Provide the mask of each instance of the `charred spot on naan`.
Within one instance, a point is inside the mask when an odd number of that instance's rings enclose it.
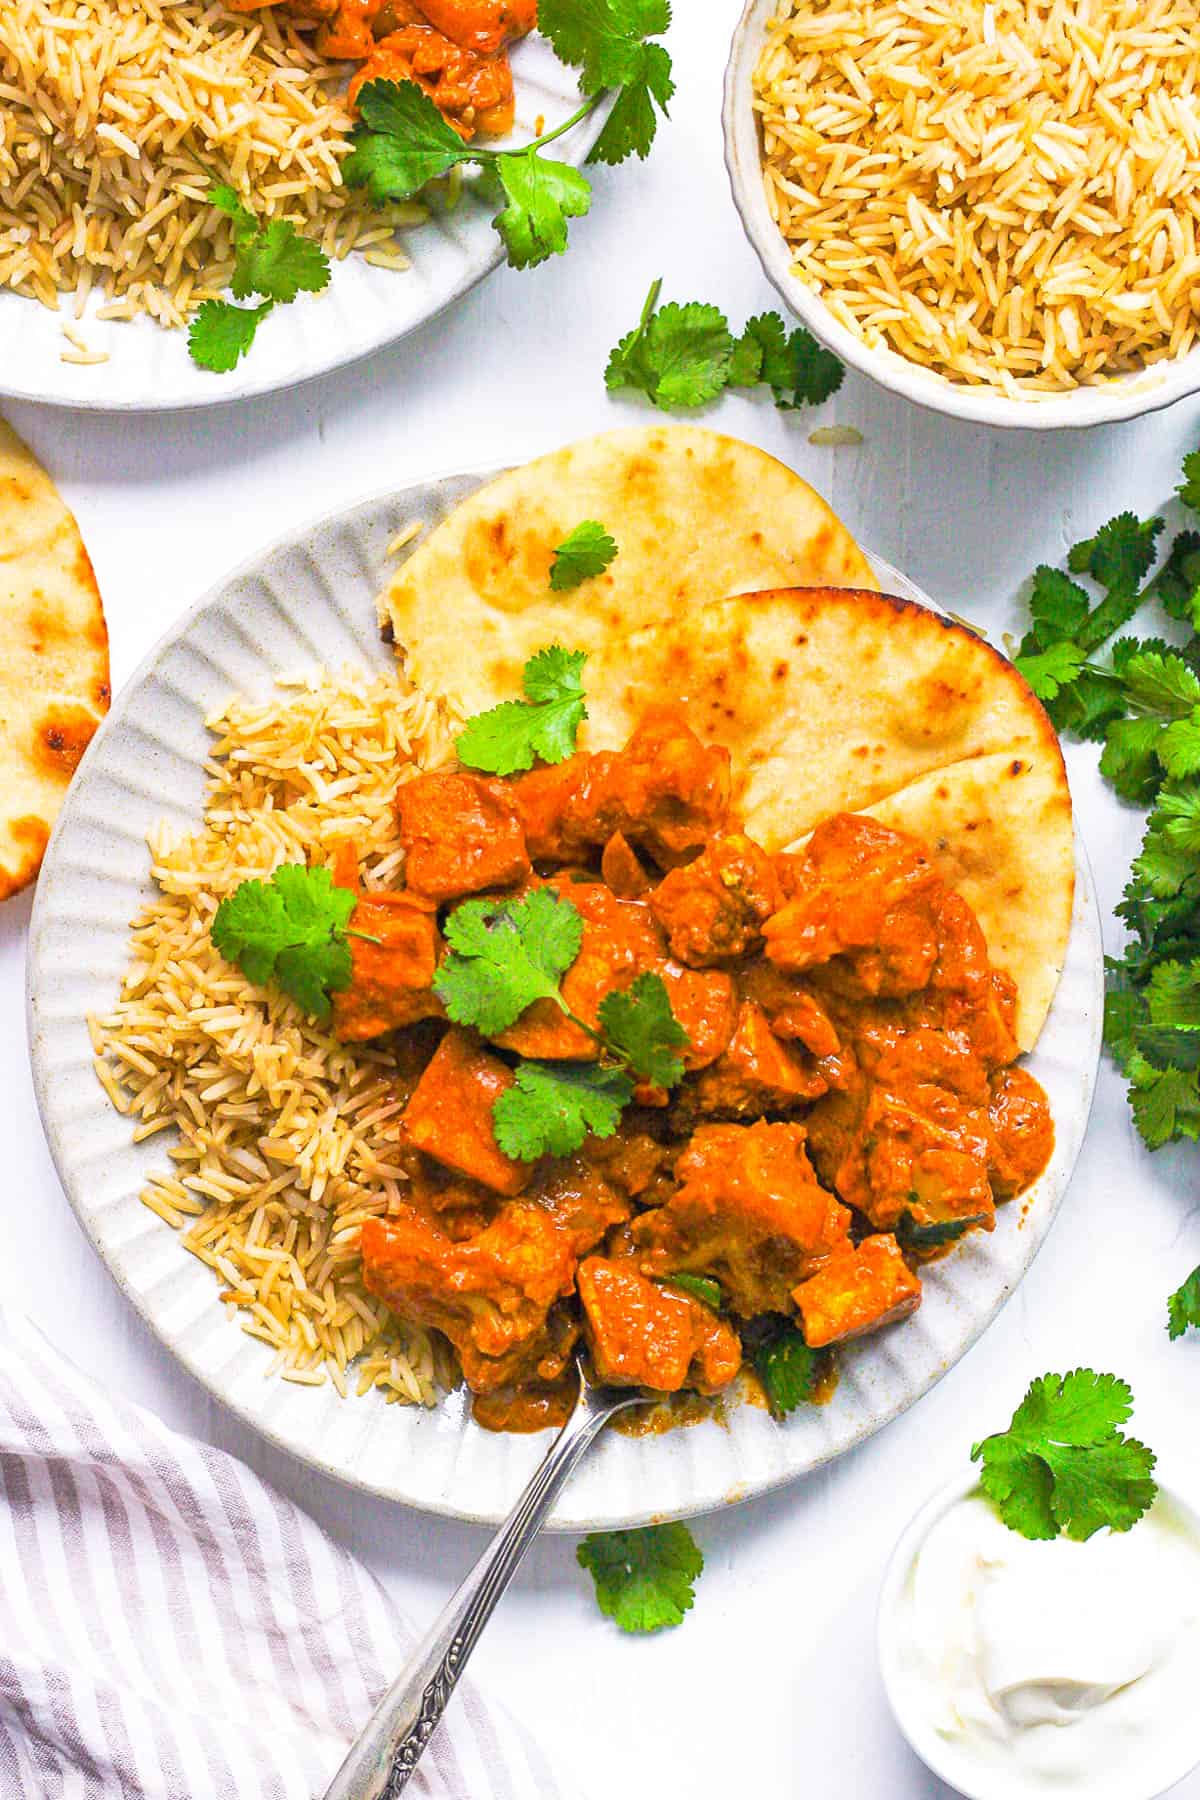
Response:
[[[78,705],[52,704],[36,723],[32,749],[33,761],[44,773],[69,780],[77,767],[99,724],[97,715]]]

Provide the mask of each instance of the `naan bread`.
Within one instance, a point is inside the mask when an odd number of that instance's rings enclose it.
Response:
[[[655,621],[690,618],[708,603],[731,594],[784,585],[875,587],[867,560],[824,501],[788,467],[755,447],[699,427],[651,426],[588,438],[504,475],[468,498],[402,564],[379,605],[406,671],[420,685],[474,712],[520,692],[522,669],[533,652],[553,641],[595,653]],[[555,594],[548,583],[555,549],[577,525],[588,519],[601,522],[618,541],[618,554],[607,570],[568,593]]]
[[[35,878],[68,783],[110,702],[107,630],[93,571],[75,522],[45,471],[7,425],[0,419],[0,899],[9,897]]]

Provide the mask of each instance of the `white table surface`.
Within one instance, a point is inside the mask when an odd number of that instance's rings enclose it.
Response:
[[[916,1409],[829,1470],[796,1487],[696,1523],[706,1562],[694,1611],[680,1629],[643,1640],[623,1638],[597,1611],[568,1537],[538,1544],[477,1653],[476,1672],[535,1728],[547,1751],[572,1759],[590,1794],[790,1797],[911,1799],[949,1794],[908,1751],[888,1713],[874,1666],[872,1618],[884,1560],[902,1525],[935,1485],[960,1468],[974,1438],[1003,1426],[1031,1376],[1084,1363],[1127,1377],[1137,1397],[1136,1425],[1171,1475],[1200,1494],[1195,1408],[1200,1341],[1168,1344],[1164,1297],[1200,1259],[1195,1149],[1147,1154],[1134,1133],[1119,1079],[1105,1066],[1085,1151],[1059,1221],[1024,1285],[980,1343]],[[312,516],[431,472],[524,459],[580,434],[645,419],[643,408],[607,397],[602,377],[608,350],[635,321],[651,278],[665,276],[665,298],[714,300],[736,321],[776,303],[741,232],[722,167],[720,79],[740,0],[681,1],[671,40],[681,92],[649,163],[597,173],[593,216],[573,224],[570,254],[529,275],[504,270],[422,334],[346,372],[261,403],[138,420],[6,406],[79,516],[106,601],[116,688],[171,619],[236,561]],[[993,635],[1018,623],[1022,579],[1119,509],[1158,510],[1173,490],[1183,452],[1200,441],[1200,403],[1090,434],[1001,434],[924,415],[853,375],[822,413],[778,414],[768,402],[727,397],[707,421],[784,457],[829,498],[860,539]],[[181,1428],[237,1453],[297,1500],[375,1569],[413,1621],[429,1620],[481,1549],[480,1532],[358,1496],[262,1445],[169,1361],[118,1292],[75,1224],[52,1169],[35,1111],[25,1046],[23,987],[28,898],[0,909],[0,1083],[6,1175],[0,1283],[100,1378]],[[1097,876],[1109,947],[1119,941],[1112,911],[1139,839],[1140,819],[1101,786],[1092,747],[1067,747],[1078,813]],[[859,428],[861,448],[814,448],[808,431],[834,421]],[[1200,1774],[1173,1791],[1200,1800]]]

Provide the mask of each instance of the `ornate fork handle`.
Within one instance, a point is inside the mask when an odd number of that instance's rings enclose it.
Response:
[[[641,1395],[591,1388],[584,1379],[577,1405],[502,1527],[416,1651],[410,1665],[386,1693],[328,1789],[324,1800],[395,1800],[404,1790],[443,1714],[469,1656],[491,1614],[574,1469],[606,1421],[620,1409],[638,1403]]]

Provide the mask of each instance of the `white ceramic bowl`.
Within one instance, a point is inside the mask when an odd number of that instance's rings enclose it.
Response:
[[[1025,1793],[1005,1771],[987,1770],[961,1756],[914,1703],[911,1680],[905,1678],[900,1659],[898,1624],[906,1585],[914,1560],[934,1527],[950,1508],[978,1490],[978,1470],[971,1468],[938,1490],[922,1507],[904,1530],[889,1560],[882,1583],[877,1620],[877,1658],[889,1706],[905,1739],[929,1769],[967,1800],[1020,1800]],[[1121,1800],[1158,1800],[1200,1765],[1200,1717],[1196,1717],[1191,1744],[1173,1768],[1160,1766],[1145,1786],[1121,1785]],[[1176,1490],[1159,1479],[1159,1496],[1190,1526],[1196,1540],[1200,1542],[1200,1515]]]
[[[766,274],[790,310],[822,342],[844,362],[905,399],[948,416],[992,426],[1038,430],[1083,428],[1132,418],[1164,408],[1200,389],[1200,349],[1099,386],[1084,386],[1063,394],[1013,400],[994,390],[956,382],[908,360],[889,348],[872,349],[834,317],[819,296],[793,273],[792,256],[769,211],[761,173],[760,134],[752,100],[753,76],[771,22],[783,0],[748,0],[735,32],[726,74],[723,115],[726,159],[735,203]]]

